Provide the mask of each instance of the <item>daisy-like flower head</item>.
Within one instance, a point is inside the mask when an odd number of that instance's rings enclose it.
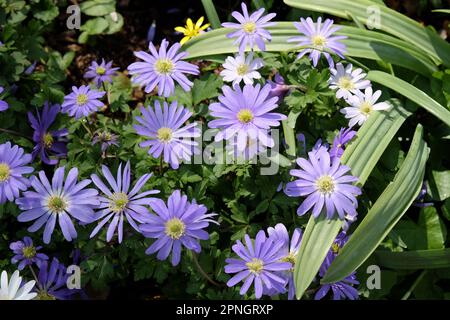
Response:
[[[341,128],[337,136],[334,138],[332,148],[331,146],[330,153],[331,159],[337,158],[341,158],[343,154],[344,150],[344,146],[348,143],[353,139],[357,132],[353,130],[350,128]]]
[[[264,65],[263,60],[258,58],[253,59],[253,52],[246,56],[245,58],[245,54],[240,54],[234,58],[230,56],[226,58],[224,65],[223,63],[224,70],[222,70],[220,74],[224,79],[224,81],[233,82],[233,85],[238,84],[243,80],[245,84],[253,84],[253,79],[260,79],[261,77],[260,72],[256,71]]]
[[[158,251],[157,258],[164,261],[172,251],[171,263],[174,267],[180,262],[182,246],[199,254],[202,248],[198,240],[205,240],[209,239],[209,234],[204,229],[208,227],[210,223],[218,223],[211,218],[217,214],[211,213],[207,214],[207,209],[204,205],[198,204],[193,199],[192,203],[187,200],[187,196],[181,194],[180,190],[175,190],[168,199],[167,204],[164,201],[157,199],[151,203],[151,207],[156,214],[150,216],[148,223],[140,225],[140,230],[145,237],[158,239],[146,250],[146,254],[150,255]]]
[[[136,132],[140,135],[151,138],[139,144],[144,148],[150,146],[148,153],[157,158],[163,155],[164,161],[170,164],[173,169],[178,169],[181,158],[189,162],[192,155],[199,152],[197,146],[199,144],[191,139],[201,136],[200,130],[195,122],[185,126],[182,125],[191,117],[192,113],[182,106],[178,106],[176,100],[169,105],[164,101],[162,109],[159,101],[155,101],[155,109],[148,107],[141,107],[142,117],[136,117],[136,120],[142,125],[134,125]]]
[[[94,135],[92,142],[93,146],[94,145],[100,142],[101,150],[104,154],[109,147],[113,146],[119,146],[118,139],[118,135],[110,133],[111,132],[106,131],[102,131],[100,132],[96,132]]]
[[[93,221],[94,217],[94,210],[100,203],[97,198],[98,192],[96,189],[85,189],[92,182],[88,178],[77,183],[78,175],[78,168],[72,168],[64,180],[65,167],[61,167],[55,170],[51,185],[43,170],[39,172],[39,178],[35,176],[31,177],[31,185],[35,191],[28,191],[23,193],[23,197],[17,199],[16,203],[23,212],[18,217],[18,221],[23,222],[27,222],[35,220],[34,224],[28,228],[28,232],[36,232],[45,224],[43,239],[46,244],[50,243],[56,222],[58,221],[63,235],[67,241],[71,241],[78,236],[71,218],[72,217],[84,223],[89,223]]]
[[[39,269],[37,288],[37,295],[36,300],[67,300],[71,298],[71,296],[81,291],[77,289],[69,289],[67,286],[67,282],[69,275],[67,272],[67,268],[62,264],[54,257],[49,267],[47,261],[42,263]]]
[[[9,104],[5,101],[4,100],[0,100],[0,112],[7,110],[9,108]],[[0,94],[2,94],[4,90],[4,87],[0,86]]]
[[[286,281],[284,277],[278,273],[292,269],[292,263],[281,261],[284,256],[282,249],[284,245],[283,241],[276,241],[272,238],[267,238],[264,231],[260,230],[256,236],[254,243],[248,235],[244,236],[245,245],[239,240],[232,246],[232,250],[237,254],[239,258],[228,258],[224,261],[228,264],[225,267],[225,273],[237,273],[226,284],[231,287],[242,281],[244,282],[239,293],[243,296],[254,282],[255,294],[257,299],[261,298],[263,291],[269,291],[273,289],[280,291],[285,287]]]
[[[117,228],[119,244],[123,238],[123,223],[125,219],[137,232],[140,232],[136,222],[145,223],[150,213],[146,206],[149,206],[154,199],[150,195],[159,193],[158,189],[140,192],[144,185],[150,178],[153,174],[145,174],[136,182],[133,188],[131,188],[131,176],[130,163],[128,160],[122,174],[122,164],[118,165],[117,178],[115,180],[110,171],[106,166],[102,166],[102,172],[110,187],[107,187],[96,174],[91,175],[91,179],[103,194],[99,198],[100,200],[99,213],[95,220],[101,220],[91,234],[91,238],[97,234],[106,223],[110,222],[107,232],[106,240],[110,242]]]
[[[289,196],[306,196],[306,198],[299,207],[297,211],[297,215],[303,215],[312,208],[312,213],[315,218],[319,216],[324,208],[328,219],[332,218],[336,212],[341,220],[355,220],[357,215],[356,209],[357,205],[356,195],[362,194],[360,188],[351,184],[359,179],[358,178],[347,174],[351,169],[347,166],[340,164],[340,159],[336,157],[331,162],[329,151],[323,150],[319,152],[308,152],[309,159],[298,158],[297,163],[302,169],[294,169],[290,171],[291,175],[300,179],[287,183],[285,193]]]
[[[204,17],[203,16],[199,18],[195,24],[193,22],[190,18],[187,19],[186,24],[184,27],[179,26],[175,28],[175,31],[182,33],[185,36],[181,39],[180,44],[182,45],[192,38],[195,37],[204,32],[204,30],[208,28],[211,24],[207,23],[202,26],[202,25],[204,21]]]
[[[256,46],[262,51],[265,51],[265,41],[271,41],[272,37],[270,33],[265,28],[276,25],[276,22],[268,22],[276,16],[275,12],[263,16],[265,9],[262,8],[250,14],[249,13],[246,4],[241,2],[242,13],[233,10],[232,15],[239,23],[222,23],[222,26],[226,28],[237,29],[226,36],[229,38],[237,38],[233,44],[239,44],[239,53],[243,54],[248,44],[251,50]]]
[[[279,223],[274,228],[270,227],[267,230],[270,239],[271,237],[275,241],[280,241],[283,243],[283,247],[279,250],[284,254],[280,261],[292,263],[292,268],[285,272],[284,273],[287,279],[288,293],[288,299],[291,300],[295,297],[295,286],[293,273],[297,256],[300,246],[302,238],[302,233],[301,229],[297,228],[294,231],[290,239],[289,234],[286,228],[283,224]]]
[[[219,97],[219,102],[210,105],[211,115],[219,119],[212,120],[207,124],[211,128],[217,128],[222,129],[215,137],[215,141],[227,140],[237,134],[237,146],[239,151],[243,151],[247,145],[248,139],[258,139],[263,146],[269,147],[273,147],[274,143],[273,139],[269,134],[269,129],[280,125],[280,121],[287,118],[284,114],[270,112],[277,107],[277,97],[268,98],[272,87],[267,83],[263,88],[258,83],[256,86],[248,85],[244,85],[243,91],[238,85],[234,85],[233,88],[226,86],[222,87],[223,95]]]
[[[35,281],[34,280],[27,282],[22,286],[22,278],[17,270],[15,270],[8,282],[8,275],[6,271],[2,271],[0,279],[0,300],[31,300],[36,297],[36,293],[32,292],[31,291],[35,285]]]
[[[337,89],[336,93],[336,97],[340,99],[341,98],[348,99],[354,94],[361,90],[365,89],[371,86],[371,82],[369,80],[365,79],[366,75],[361,68],[353,69],[352,64],[348,64],[345,68],[342,63],[336,63],[336,69],[330,67],[331,76],[329,80],[330,88],[334,90]]]
[[[11,263],[15,264],[18,263],[18,269],[23,270],[27,265],[31,265],[36,264],[38,267],[44,261],[48,260],[48,256],[42,253],[37,252],[43,247],[41,246],[34,246],[31,238],[27,236],[21,241],[12,242],[9,247],[13,252],[15,254],[11,260]]]
[[[315,24],[309,16],[307,19],[301,18],[301,22],[294,22],[295,27],[304,35],[292,37],[287,40],[289,42],[298,42],[298,46],[307,46],[308,48],[301,50],[297,57],[298,59],[309,53],[309,58],[312,60],[313,66],[317,66],[320,56],[323,54],[331,67],[335,66],[331,54],[323,50],[330,50],[342,58],[344,58],[344,54],[346,50],[346,46],[339,41],[345,39],[346,39],[346,36],[338,36],[332,35],[341,28],[333,25],[334,21],[330,19],[326,19],[322,26],[322,19],[320,16]]]
[[[34,169],[26,164],[31,163],[32,157],[30,154],[24,154],[24,150],[16,145],[12,146],[10,142],[3,143],[5,144],[0,144],[0,205],[7,201],[12,201],[19,196],[19,192],[26,190],[29,185],[29,180],[22,175],[32,173]]]
[[[84,75],[84,78],[88,79],[92,79],[98,88],[100,88],[104,82],[112,83],[112,77],[116,75],[116,71],[120,69],[116,67],[112,67],[113,60],[106,63],[103,58],[99,65],[96,61],[92,61],[87,71]]]
[[[134,52],[135,56],[145,61],[143,62],[136,62],[127,67],[131,75],[133,75],[132,82],[145,87],[145,92],[149,93],[153,91],[156,86],[158,86],[158,95],[168,97],[174,93],[175,89],[175,81],[186,91],[190,91],[193,84],[184,74],[188,74],[199,75],[199,70],[198,66],[181,60],[187,56],[188,52],[178,52],[181,46],[178,42],[169,48],[169,42],[164,39],[161,44],[158,52],[152,42],[149,43],[150,54],[143,51]]]
[[[388,110],[392,106],[385,102],[377,102],[382,93],[379,89],[373,93],[372,87],[367,87],[364,92],[359,91],[348,99],[347,103],[351,106],[341,109],[341,113],[345,114],[345,118],[350,119],[349,123],[349,127],[353,127],[357,124],[362,125],[374,111]]]
[[[91,90],[89,86],[83,85],[78,88],[73,85],[71,94],[65,96],[64,101],[62,105],[62,112],[68,114],[68,115],[77,119],[87,116],[95,112],[104,105],[99,99],[105,95],[104,91]]]
[[[30,111],[28,114],[28,118],[32,128],[34,129],[33,140],[35,142],[35,146],[32,152],[33,159],[39,154],[43,163],[50,165],[56,165],[59,159],[50,159],[50,154],[53,154],[56,158],[63,157],[67,154],[67,148],[64,139],[68,134],[68,130],[64,128],[60,130],[49,131],[50,126],[52,125],[57,115],[61,109],[60,105],[51,105],[47,102],[46,102],[41,113],[37,112],[35,117]]]

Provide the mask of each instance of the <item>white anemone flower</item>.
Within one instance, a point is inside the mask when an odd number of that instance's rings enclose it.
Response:
[[[361,90],[365,89],[371,86],[371,82],[365,79],[367,74],[363,72],[363,70],[359,68],[353,69],[352,63],[344,67],[342,63],[336,64],[336,69],[330,67],[331,76],[329,80],[330,88],[334,90],[337,89],[336,96],[338,99],[343,98],[347,100],[354,94]]]
[[[380,90],[373,93],[372,87],[366,88],[364,93],[359,91],[348,99],[347,103],[351,106],[341,109],[341,113],[345,114],[345,118],[350,119],[349,123],[349,127],[352,127],[357,124],[362,125],[374,111],[386,110],[390,108],[390,104],[383,102],[376,103],[382,93]]]
[[[260,73],[257,70],[263,66],[263,60],[259,58],[253,59],[253,53],[250,53],[246,58],[244,54],[240,54],[235,57],[230,56],[226,58],[224,65],[223,63],[224,70],[220,74],[224,79],[224,81],[233,82],[233,84],[239,84],[243,80],[245,84],[253,84],[253,79],[260,79],[261,77]]]
[[[16,270],[12,275],[8,282],[8,275],[6,271],[1,272],[0,285],[0,300],[30,300],[36,297],[37,293],[31,291],[35,285],[35,281],[33,280],[28,282],[21,286],[22,282],[22,277],[20,277],[19,273],[20,272]]]

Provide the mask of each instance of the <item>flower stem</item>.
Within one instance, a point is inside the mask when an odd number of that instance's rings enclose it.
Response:
[[[81,123],[82,125],[90,136],[92,139],[93,135],[92,132],[85,122],[82,120],[81,119]]]
[[[32,274],[34,279],[35,279],[36,283],[37,286],[41,289],[42,289],[37,276],[36,275],[36,274],[32,266],[30,265],[28,265],[29,268]]]
[[[203,269],[199,263],[196,253],[192,251],[190,251],[192,256],[193,261],[201,275],[209,282],[215,286],[220,287],[224,285],[219,283],[218,283],[212,279],[211,278]]]
[[[32,141],[32,138],[19,132],[7,129],[1,128],[0,127],[0,132],[3,132],[8,133],[14,135],[23,137],[31,141]]]

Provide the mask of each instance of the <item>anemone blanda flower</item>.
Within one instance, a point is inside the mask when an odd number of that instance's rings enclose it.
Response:
[[[87,116],[95,112],[105,104],[98,99],[102,98],[106,93],[103,91],[91,90],[89,86],[83,85],[78,88],[74,86],[72,88],[72,92],[64,97],[64,101],[62,105],[62,112],[68,114],[68,115],[77,119]]]
[[[173,169],[178,169],[181,158],[188,162],[192,155],[198,153],[197,142],[192,139],[201,136],[201,133],[196,122],[183,126],[183,125],[190,117],[192,113],[182,106],[178,106],[176,100],[169,105],[164,101],[162,109],[159,101],[155,101],[155,109],[148,107],[141,107],[142,117],[135,117],[141,125],[134,125],[134,128],[138,134],[151,139],[140,143],[140,147],[144,148],[150,146],[148,153],[155,158],[162,156],[165,162],[170,164]]]
[[[182,45],[192,38],[195,37],[204,32],[204,30],[208,28],[211,24],[207,23],[202,26],[202,25],[204,21],[204,17],[203,16],[199,18],[195,24],[193,23],[192,19],[188,18],[184,27],[181,26],[175,27],[175,31],[182,33],[185,36],[181,39],[180,44]]]
[[[50,243],[57,220],[64,237],[67,241],[71,241],[78,236],[71,218],[72,217],[84,223],[92,222],[94,217],[94,210],[100,203],[97,198],[98,192],[96,189],[86,188],[91,182],[88,178],[77,183],[78,175],[78,168],[72,168],[64,180],[65,167],[61,167],[55,170],[51,185],[43,170],[39,172],[39,178],[33,175],[30,179],[31,185],[35,191],[28,191],[24,192],[22,197],[15,200],[22,212],[18,217],[18,221],[23,222],[27,222],[35,220],[34,224],[28,228],[28,232],[36,232],[45,224],[43,239],[46,244]]]
[[[112,77],[116,75],[116,71],[120,69],[116,67],[112,67],[113,60],[106,63],[103,58],[99,65],[96,61],[92,61],[86,73],[84,74],[84,78],[91,79],[95,83],[98,88],[100,88],[104,82],[112,83]]]
[[[304,35],[292,37],[287,40],[289,42],[298,42],[298,46],[303,46],[310,47],[301,50],[297,57],[298,59],[309,53],[309,58],[312,60],[313,66],[317,66],[320,56],[323,54],[332,68],[335,65],[332,57],[329,52],[325,52],[324,50],[330,50],[342,58],[344,58],[344,54],[346,50],[346,46],[339,41],[348,38],[345,36],[332,35],[341,28],[333,25],[334,21],[330,19],[326,19],[322,26],[322,19],[320,16],[315,24],[309,16],[307,19],[301,18],[301,22],[294,22],[295,27]]]
[[[151,178],[152,174],[146,174],[138,179],[133,188],[131,188],[131,176],[130,163],[128,160],[122,173],[122,163],[119,165],[116,180],[106,166],[102,166],[103,175],[110,187],[107,187],[96,174],[92,174],[91,178],[93,182],[103,194],[99,197],[100,203],[98,215],[95,220],[101,220],[91,234],[90,237],[94,237],[106,223],[110,222],[107,232],[106,240],[110,242],[117,228],[119,244],[123,238],[123,223],[125,219],[137,232],[141,232],[136,222],[143,223],[147,222],[146,218],[150,215],[149,210],[145,207],[150,205],[155,199],[149,196],[160,192],[157,190],[141,191],[147,181]]]
[[[43,163],[50,165],[55,165],[58,161],[58,159],[50,159],[50,154],[53,154],[56,158],[63,157],[67,154],[67,149],[65,141],[63,139],[68,135],[68,131],[66,128],[59,130],[49,131],[49,129],[61,109],[60,105],[51,105],[47,102],[46,102],[41,113],[37,112],[35,117],[30,111],[28,114],[28,118],[32,128],[34,129],[33,138],[35,145],[32,152],[33,159],[39,154]]]
[[[180,262],[182,246],[197,253],[201,252],[201,246],[198,240],[205,240],[209,239],[209,234],[204,229],[208,227],[210,223],[218,223],[211,218],[217,214],[211,213],[207,213],[207,208],[201,204],[197,204],[195,200],[189,202],[186,195],[182,195],[180,190],[175,190],[168,199],[167,204],[159,198],[153,201],[150,206],[156,214],[150,215],[148,222],[140,226],[140,230],[145,237],[158,239],[146,250],[146,254],[150,255],[158,251],[157,258],[164,261],[172,251],[171,263],[174,267]]]
[[[357,124],[362,125],[374,111],[378,111],[387,110],[391,107],[389,103],[383,102],[377,102],[380,97],[382,93],[380,90],[373,92],[372,87],[367,87],[364,92],[359,91],[348,99],[347,103],[351,106],[341,109],[341,113],[345,114],[345,118],[349,119],[349,127],[353,127]]]
[[[245,149],[241,150],[238,147],[238,138],[239,137],[235,136],[228,140],[226,146],[227,153],[231,158],[233,160],[243,159],[245,161],[253,160],[257,155],[267,150],[267,148],[260,143],[257,139],[253,139],[247,138]]]
[[[286,271],[292,268],[292,263],[279,261],[285,256],[281,250],[284,245],[283,241],[276,241],[272,238],[267,238],[264,231],[260,230],[256,236],[254,244],[248,235],[244,236],[245,245],[239,240],[232,246],[232,250],[237,254],[239,258],[226,258],[225,273],[237,273],[226,284],[231,287],[242,281],[244,282],[239,292],[243,296],[254,282],[255,294],[257,299],[261,298],[263,291],[267,291],[273,289],[280,291],[285,287],[286,281],[282,275],[279,275],[280,272]]]
[[[47,260],[40,265],[38,277],[38,282],[36,287],[37,295],[36,300],[65,300],[70,299],[72,295],[73,295],[80,291],[77,289],[69,289],[67,286],[67,281],[70,274],[67,273],[67,269],[64,265],[59,262],[57,258],[53,258],[53,259],[49,267]]]
[[[275,12],[263,16],[265,9],[261,8],[249,15],[249,13],[246,5],[243,1],[241,4],[242,14],[234,10],[231,15],[240,23],[232,23],[228,22],[222,23],[222,26],[226,28],[237,29],[226,36],[229,38],[237,38],[234,43],[239,45],[239,53],[243,54],[248,44],[251,50],[256,46],[262,51],[265,51],[265,41],[271,41],[272,37],[270,33],[265,28],[276,25],[276,22],[268,22],[276,16]]]
[[[219,102],[210,105],[211,115],[218,118],[209,122],[208,127],[223,129],[215,135],[215,141],[219,141],[224,139],[228,140],[237,134],[237,146],[239,151],[243,151],[247,144],[247,139],[258,139],[263,146],[269,147],[273,147],[274,143],[273,139],[269,134],[269,128],[280,125],[280,121],[288,118],[283,114],[269,112],[278,107],[276,97],[269,98],[268,96],[272,87],[268,84],[262,87],[258,84],[255,86],[249,85],[245,85],[243,90],[237,85],[233,85],[233,89],[227,86],[222,87],[223,95],[219,97]]]
[[[9,108],[9,104],[5,101],[4,100],[0,100],[0,112],[7,110]],[[2,94],[4,90],[4,87],[0,86],[0,94]]]
[[[286,84],[283,77],[278,73],[276,73],[273,80],[268,80],[267,83],[271,86],[271,90],[269,94],[269,97],[277,97],[278,99],[277,103],[280,103],[284,97],[288,92],[290,90],[290,86]]]
[[[281,241],[283,244],[282,248],[279,250],[284,254],[280,261],[292,263],[292,268],[287,271],[282,272],[287,279],[288,293],[288,299],[291,300],[295,297],[295,286],[293,272],[296,260],[297,255],[299,250],[302,238],[302,232],[300,228],[295,228],[290,239],[289,234],[286,228],[283,224],[279,223],[274,227],[269,227],[267,231],[270,239],[271,237],[275,241]]]
[[[145,92],[150,93],[158,85],[158,95],[168,97],[174,93],[175,89],[175,80],[185,91],[189,91],[193,84],[184,74],[199,75],[199,70],[198,66],[181,60],[187,56],[188,52],[178,52],[181,44],[177,43],[170,47],[168,41],[164,39],[161,44],[158,52],[152,42],[149,43],[150,54],[143,51],[134,52],[134,55],[140,59],[144,60],[144,62],[136,62],[127,67],[132,76],[132,82],[145,87]]]
[[[19,192],[26,190],[29,185],[29,180],[22,176],[33,172],[33,167],[27,166],[31,161],[33,157],[29,154],[24,154],[24,150],[16,145],[12,146],[10,142],[0,144],[0,205],[7,201],[5,200],[12,201],[19,196]]]
[[[321,151],[308,153],[309,159],[298,158],[297,163],[302,169],[294,169],[290,171],[291,175],[300,179],[287,183],[285,193],[289,196],[307,196],[297,210],[297,215],[303,215],[312,208],[312,214],[316,219],[325,207],[326,218],[330,219],[337,213],[340,219],[347,219],[352,220],[356,219],[357,195],[361,194],[360,188],[351,184],[359,179],[358,178],[347,174],[350,170],[349,166],[342,165],[339,158],[330,159],[330,155],[326,149],[321,149]]]
[[[109,147],[113,146],[119,146],[118,139],[118,135],[110,133],[111,132],[106,131],[102,131],[100,132],[96,132],[93,137],[92,144],[95,145],[100,142],[100,145],[102,153],[105,153]]]
[[[253,59],[253,52],[246,56],[245,58],[245,54],[240,54],[235,57],[230,56],[226,58],[224,65],[223,63],[224,70],[222,70],[220,74],[224,79],[224,81],[231,82],[234,84],[232,85],[238,84],[242,81],[246,84],[253,84],[253,79],[260,79],[261,77],[260,72],[256,71],[264,65],[263,60],[258,58]]]
[[[42,253],[38,252],[43,246],[34,246],[31,237],[25,236],[22,240],[11,243],[9,247],[13,252],[15,254],[11,260],[11,263],[15,264],[18,263],[18,269],[23,270],[27,265],[31,265],[36,264],[38,267],[43,261],[48,260],[48,256]]]
[[[31,300],[36,297],[36,293],[32,292],[31,291],[35,285],[35,281],[34,280],[27,282],[23,284],[23,280],[18,271],[16,270],[8,281],[8,275],[6,271],[2,271],[0,279],[0,300]]]
[[[365,78],[367,73],[363,73],[363,70],[359,68],[353,69],[352,63],[344,67],[342,63],[336,63],[336,69],[330,68],[331,75],[329,81],[328,81],[331,89],[336,90],[336,97],[340,99],[341,98],[348,99],[354,94],[358,91],[365,89],[371,86],[371,82]]]
[[[335,137],[333,141],[332,147],[330,149],[330,153],[331,159],[336,158],[340,158],[342,155],[344,151],[344,146],[353,139],[357,132],[353,130],[350,128],[341,128],[339,132]]]

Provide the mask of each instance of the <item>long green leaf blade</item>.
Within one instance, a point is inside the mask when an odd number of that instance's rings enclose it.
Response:
[[[213,29],[217,29],[221,27],[221,23],[218,15],[212,0],[202,0],[202,3],[206,14],[210,24]]]
[[[428,269],[450,268],[450,248],[444,248],[446,249],[423,250],[398,252],[384,251],[375,251],[374,255],[376,259],[377,264],[381,266],[397,270],[405,270]]]

